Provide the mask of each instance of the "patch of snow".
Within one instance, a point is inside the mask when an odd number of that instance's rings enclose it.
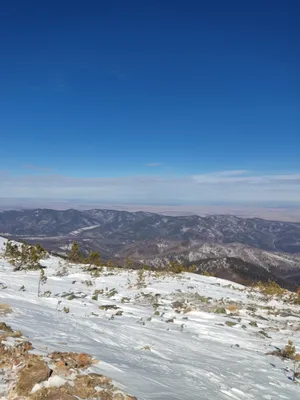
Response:
[[[101,225],[98,224],[96,225],[90,226],[78,229],[71,232],[70,231],[70,235],[75,236],[85,231],[92,230],[97,228]]]
[[[56,387],[58,388],[64,385],[67,381],[67,380],[57,375],[52,375],[54,376],[50,376],[47,381],[40,383],[35,384],[31,391],[32,394],[40,390],[44,387],[47,388]]]
[[[61,246],[60,247],[61,250],[71,250],[72,248],[72,243],[71,243]]]
[[[184,233],[190,230],[190,228],[184,226],[179,230]]]

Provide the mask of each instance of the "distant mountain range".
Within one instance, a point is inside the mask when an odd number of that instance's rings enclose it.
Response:
[[[234,274],[251,279],[252,275],[286,280],[293,285],[300,284],[300,223],[264,220],[257,218],[246,219],[228,215],[200,216],[168,216],[146,212],[132,212],[96,209],[81,211],[72,209],[60,211],[48,209],[36,209],[20,211],[0,211],[0,235],[11,236],[16,239],[24,239],[30,242],[39,242],[49,249],[60,254],[67,254],[70,244],[75,240],[79,242],[84,251],[99,250],[103,259],[112,259],[122,263],[126,258],[130,258],[138,265],[143,263],[155,267],[163,266],[171,260],[175,260],[185,264],[196,264],[199,270],[210,270],[227,275],[229,270]]]
[[[230,279],[242,283],[250,282],[254,280],[260,280],[264,281],[275,280],[290,288],[300,285],[300,254],[296,253],[292,254],[280,252],[271,252],[237,243],[227,244],[221,244],[208,242],[204,243],[196,241],[174,241],[157,239],[152,241],[140,242],[124,247],[117,255],[122,261],[127,258],[134,260],[142,264],[157,268],[162,268],[171,261],[175,261],[188,266],[196,266],[198,272],[205,271],[215,273],[219,278]]]

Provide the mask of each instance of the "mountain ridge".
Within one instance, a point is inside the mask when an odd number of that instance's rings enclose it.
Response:
[[[186,240],[200,240],[208,242],[225,243],[239,243],[271,251],[281,251],[289,253],[295,253],[300,252],[300,223],[264,220],[259,218],[244,218],[228,215],[220,215],[201,217],[196,215],[192,216],[167,216],[143,211],[133,212],[96,209],[80,211],[72,209],[67,210],[34,209],[18,211],[1,211],[0,216],[0,233],[5,234],[11,234],[17,236],[42,236],[54,237],[71,235],[82,239],[99,238],[104,238],[121,245],[143,240],[162,238]]]
[[[213,273],[219,273],[218,263],[227,267],[227,273],[237,271],[243,280],[250,278],[253,274],[248,272],[251,265],[256,277],[269,277],[289,287],[300,285],[300,223],[264,220],[260,218],[243,218],[230,215],[216,215],[204,217],[196,216],[169,216],[141,211],[132,212],[101,209],[94,209],[81,211],[72,209],[66,210],[40,209],[0,212],[0,231],[2,235],[17,240],[25,240],[31,243],[39,242],[50,251],[66,256],[73,241],[77,241],[84,253],[94,250],[99,251],[103,260],[111,259],[118,265],[123,265],[127,258],[131,259],[136,267],[147,265],[153,268],[163,268],[173,261],[187,266],[193,264],[197,265],[200,272],[207,269]]]

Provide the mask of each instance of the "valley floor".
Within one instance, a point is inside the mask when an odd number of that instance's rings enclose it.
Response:
[[[82,267],[69,264],[53,256],[43,261],[47,281],[40,287],[44,296],[37,297],[39,272],[13,272],[10,264],[0,256],[0,303],[8,304],[13,312],[0,316],[0,320],[8,324],[14,329],[20,329],[33,345],[35,353],[46,354],[53,350],[83,352],[90,354],[100,362],[92,366],[89,370],[109,376],[126,392],[135,396],[140,400],[190,400],[194,399],[255,400],[291,400],[300,398],[300,385],[291,380],[293,363],[265,354],[287,344],[289,338],[300,351],[300,307],[290,306],[275,300],[266,303],[258,293],[252,293],[240,285],[215,278],[191,274],[171,275],[161,275],[151,272],[140,273],[136,271],[106,269],[96,278],[82,271]],[[0,392],[5,400],[6,384],[2,380]]]

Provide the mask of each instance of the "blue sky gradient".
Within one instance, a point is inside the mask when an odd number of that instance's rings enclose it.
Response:
[[[1,5],[0,44],[0,197],[36,197],[97,199],[108,201],[173,203],[174,199],[181,203],[266,201],[284,203],[300,201],[300,4],[297,0],[273,1],[131,1],[28,1],[6,1]]]

